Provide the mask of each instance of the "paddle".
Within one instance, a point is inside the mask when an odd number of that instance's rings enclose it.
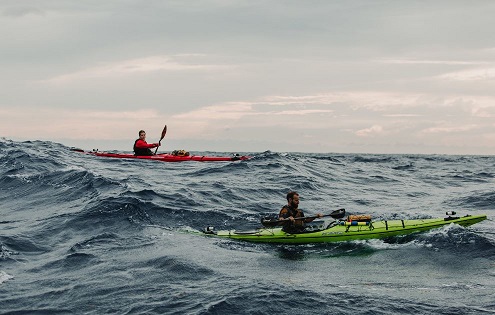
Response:
[[[289,218],[285,219],[278,220],[274,220],[263,218],[261,220],[262,225],[266,227],[274,227],[279,225],[280,223],[285,222],[290,220]],[[329,216],[335,219],[340,219],[344,217],[345,215],[345,210],[346,209],[343,208],[332,211],[332,213],[321,216],[321,217],[325,217]],[[315,219],[320,217],[317,216],[314,216],[310,217],[304,217],[294,218],[294,220],[311,219]]]
[[[165,125],[162,131],[160,141],[159,139],[159,144],[161,144],[161,140],[165,137],[167,130],[167,125]],[[155,154],[157,153],[158,147],[156,147]]]

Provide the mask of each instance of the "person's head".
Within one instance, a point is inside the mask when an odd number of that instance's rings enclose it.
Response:
[[[298,206],[299,202],[299,194],[297,192],[293,191],[292,191],[288,193],[286,197],[289,205],[296,207]]]
[[[146,138],[146,132],[144,130],[140,130],[139,133],[139,138],[143,140]]]

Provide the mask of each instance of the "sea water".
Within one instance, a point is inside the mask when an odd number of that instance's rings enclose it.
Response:
[[[166,163],[155,161],[115,159],[84,155],[58,143],[37,141],[19,142],[3,139],[0,143],[0,314],[405,314],[495,314],[495,223],[495,156],[344,154],[333,153],[323,154],[264,152],[240,152],[253,157],[246,161],[205,163],[201,162]],[[468,228],[451,225],[425,233],[387,239],[323,244],[295,245],[256,244],[226,239],[217,239],[187,232],[214,225],[216,229],[250,229],[258,227],[260,218],[267,214],[276,214],[286,202],[285,195],[292,189],[300,193],[300,207],[307,215],[326,214],[338,208],[345,208],[348,214],[370,214],[375,220],[410,219],[443,217],[446,211],[456,211],[458,215],[487,214],[489,219]],[[203,155],[228,155],[232,152],[192,152]]]

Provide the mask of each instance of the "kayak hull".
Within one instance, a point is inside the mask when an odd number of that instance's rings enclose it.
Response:
[[[345,221],[338,221],[326,229],[310,232],[291,234],[284,232],[280,227],[272,228],[262,228],[250,231],[238,231],[234,230],[212,231],[205,230],[204,234],[221,238],[227,238],[252,242],[271,243],[294,244],[301,244],[339,242],[372,239],[382,239],[390,237],[410,234],[427,231],[451,224],[457,224],[463,226],[470,226],[486,219],[487,215],[470,215],[464,217],[409,220],[401,220],[381,221],[371,222],[367,225],[345,225]]]
[[[166,162],[181,162],[188,161],[209,162],[236,161],[249,159],[251,157],[245,156],[240,156],[236,155],[230,156],[204,156],[198,155],[180,156],[169,154],[158,154],[150,156],[136,156],[133,154],[118,153],[98,152],[89,152],[81,151],[84,153],[100,157],[116,158],[129,159],[139,159],[159,161]]]

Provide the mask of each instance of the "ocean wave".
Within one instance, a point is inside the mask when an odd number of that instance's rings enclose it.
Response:
[[[210,225],[220,229],[252,229],[260,226],[260,218],[267,214],[276,215],[287,202],[285,196],[291,189],[300,192],[301,208],[309,215],[344,207],[348,214],[370,214],[375,220],[419,219],[443,216],[448,209],[461,215],[486,213],[490,218],[494,212],[494,157],[426,155],[332,154],[282,153],[268,151],[250,154],[253,158],[246,161],[211,163],[170,163],[102,158],[70,151],[67,146],[47,141],[18,142],[0,138],[0,283],[0,299],[7,302],[4,312],[35,313],[51,312],[97,314],[106,313],[246,314],[278,312],[324,314],[337,310],[341,313],[420,314],[477,313],[493,309],[491,261],[495,258],[494,222],[487,220],[468,228],[452,225],[429,232],[385,239],[322,244],[294,245],[261,244],[211,238],[181,231],[186,229],[199,230]],[[297,295],[296,302],[287,302],[287,295]]]
[[[495,192],[491,190],[487,191],[475,191],[471,192],[466,196],[453,198],[449,203],[458,207],[463,207],[488,211],[493,211],[495,202]]]
[[[41,254],[50,251],[50,248],[45,246],[39,242],[38,242],[27,235],[14,235],[12,236],[0,236],[0,246],[1,254],[4,258],[8,258],[13,255],[19,255],[20,253],[27,254]]]

